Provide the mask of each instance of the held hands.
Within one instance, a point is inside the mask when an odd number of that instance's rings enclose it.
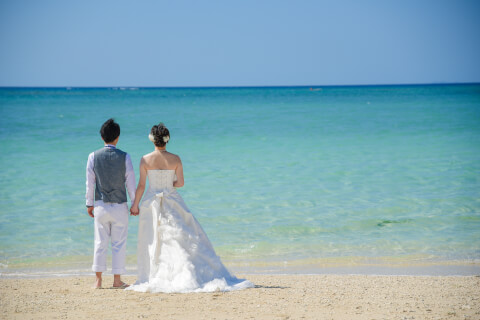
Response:
[[[139,210],[138,206],[132,206],[130,210],[131,215],[135,216],[139,215]],[[93,218],[94,218],[94,207],[88,207],[87,210],[88,215]]]
[[[132,205],[131,209],[130,207],[130,212],[132,216],[138,216],[139,214],[139,210],[138,205],[134,206],[136,205]]]

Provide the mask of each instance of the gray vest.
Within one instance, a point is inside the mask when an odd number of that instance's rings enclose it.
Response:
[[[95,200],[103,200],[104,202],[115,203],[122,203],[127,202],[127,198],[125,184],[126,164],[125,166],[126,153],[116,148],[111,148],[105,147],[94,152],[94,171],[96,179],[95,196]]]

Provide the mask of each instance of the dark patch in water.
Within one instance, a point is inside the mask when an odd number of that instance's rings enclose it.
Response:
[[[381,222],[377,224],[377,226],[382,227],[387,226],[391,224],[407,223],[413,221],[412,219],[401,219],[399,220],[384,220]]]

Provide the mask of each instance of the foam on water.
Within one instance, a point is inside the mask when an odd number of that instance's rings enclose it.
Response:
[[[288,265],[295,261],[305,265],[308,259],[377,259],[384,257],[409,263],[417,261],[479,261],[480,252],[480,85],[444,85],[437,86],[361,87],[327,87],[317,91],[301,88],[187,88],[118,90],[110,89],[0,89],[0,206],[0,259],[2,273],[27,267],[31,271],[56,265],[89,267],[93,245],[92,220],[86,214],[84,204],[85,165],[88,153],[100,147],[99,127],[108,117],[115,117],[122,129],[119,147],[131,154],[137,174],[140,156],[152,150],[148,136],[150,126],[162,121],[170,128],[172,139],[167,148],[182,157],[187,185],[180,190],[187,204],[203,226],[219,254],[232,266],[252,265],[252,272],[263,264]],[[129,265],[135,266],[137,219],[131,217],[128,243]]]

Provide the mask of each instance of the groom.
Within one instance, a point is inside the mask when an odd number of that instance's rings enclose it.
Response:
[[[109,241],[111,241],[112,255],[112,272],[114,276],[113,288],[124,288],[128,286],[121,281],[121,274],[125,273],[126,246],[129,210],[128,210],[126,189],[128,189],[129,196],[133,204],[135,193],[135,177],[131,160],[128,154],[116,148],[120,134],[120,127],[113,119],[109,119],[101,126],[100,133],[105,144],[103,148],[91,153],[88,158],[86,172],[86,200],[87,212],[94,220],[94,233],[95,237],[93,265],[92,269],[96,274],[95,288],[102,288],[102,272],[106,271],[106,258]]]

